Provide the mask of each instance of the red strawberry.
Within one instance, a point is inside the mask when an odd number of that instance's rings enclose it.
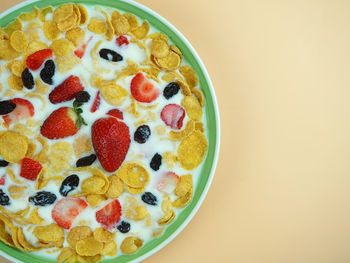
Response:
[[[66,137],[71,136],[77,133],[82,125],[86,125],[85,120],[79,115],[82,113],[82,109],[77,108],[62,107],[52,112],[49,116],[44,122],[41,128],[41,134],[45,137],[49,139],[57,139]]]
[[[23,158],[21,166],[20,176],[29,180],[35,181],[42,168],[42,165],[38,162],[29,158]]]
[[[75,95],[79,92],[84,90],[84,88],[80,81],[79,77],[71,75],[62,83],[58,86],[54,88],[54,89],[49,95],[49,99],[51,103],[56,104],[62,102],[68,101],[74,99]]]
[[[105,206],[101,209],[96,212],[96,221],[100,223],[102,227],[108,230],[111,230],[116,227],[117,224],[120,220],[121,214],[122,214],[120,202],[116,199]]]
[[[11,123],[15,123],[21,120],[26,119],[33,116],[34,114],[34,108],[31,102],[25,99],[19,98],[15,98],[10,101],[16,104],[16,108],[10,113],[6,115],[2,116],[5,123],[5,124],[10,125]]]
[[[128,38],[126,36],[122,35],[120,36],[116,39],[118,46],[122,46],[123,44],[128,45],[129,43]]]
[[[91,133],[93,146],[97,156],[102,166],[105,170],[109,172],[113,172],[118,169],[124,160],[129,148],[130,144],[130,138],[129,129],[127,125],[123,122],[119,121],[116,118],[110,117],[98,119],[92,126]]]
[[[84,56],[87,46],[92,39],[93,37],[91,36],[87,42],[88,43],[85,43],[79,47],[79,48],[74,51],[75,55],[80,58],[82,58]]]
[[[164,192],[169,194],[173,192],[175,189],[179,181],[179,176],[177,175],[173,172],[166,172],[158,181],[156,187],[160,192]]]
[[[160,90],[154,86],[154,84],[143,75],[144,74],[140,72],[135,75],[131,82],[131,93],[132,95],[137,101],[142,102],[149,103],[155,100],[159,96],[160,92]]]
[[[100,92],[98,91],[94,100],[93,104],[90,109],[90,113],[91,112],[93,113],[97,111],[100,105]]]
[[[44,61],[53,56],[53,51],[50,49],[44,49],[34,53],[27,57],[26,64],[28,68],[32,70],[36,70],[40,68]]]
[[[176,104],[167,104],[163,109],[161,113],[161,118],[167,126],[168,126],[174,129],[181,129],[183,125],[183,120],[185,116],[185,110],[180,105]]]
[[[71,226],[74,220],[81,212],[85,210],[88,205],[85,201],[79,198],[63,198],[57,202],[53,208],[51,214],[51,215],[54,221],[55,220],[58,225],[65,229],[70,229]]]
[[[107,115],[109,115],[115,117],[119,119],[123,120],[123,112],[118,109],[113,109],[109,111],[108,110]]]
[[[0,185],[5,185],[6,181],[6,175],[3,175],[0,179]]]

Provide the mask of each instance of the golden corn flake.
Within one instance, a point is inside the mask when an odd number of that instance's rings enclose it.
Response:
[[[15,163],[19,162],[24,158],[26,153],[27,153],[28,147],[28,138],[16,132],[8,131],[6,132],[0,136],[0,154],[4,160],[11,163]]]
[[[103,256],[100,254],[98,254],[94,256],[83,256],[77,255],[77,262],[82,263],[93,263],[100,262],[102,260]]]
[[[122,243],[120,247],[121,251],[125,254],[132,254],[136,252],[138,250],[143,246],[143,241],[140,239],[136,237],[130,237],[132,236],[125,238]]]
[[[5,244],[10,246],[14,246],[14,245],[11,234],[6,231],[6,227],[11,230],[15,228],[9,218],[2,214],[0,214],[0,240],[4,242]]]
[[[186,65],[185,66],[181,66],[179,69],[180,72],[184,77],[187,83],[190,87],[192,89],[198,85],[198,78],[196,74],[192,68]]]
[[[177,157],[175,153],[171,152],[164,152],[162,155],[164,163],[168,168],[173,168],[178,160],[177,161]]]
[[[59,36],[61,32],[60,31],[58,28],[56,23],[52,21],[45,21],[43,27],[43,32],[45,36],[48,40],[52,41],[56,40]]]
[[[41,225],[45,223],[45,220],[42,218],[40,216],[38,212],[38,208],[34,208],[30,214],[29,218],[32,224],[39,225]]]
[[[169,52],[169,47],[167,42],[160,38],[155,38],[157,39],[153,39],[151,43],[151,54],[156,57],[158,58],[162,58],[167,56]]]
[[[102,96],[106,102],[113,106],[119,106],[122,104],[129,94],[127,90],[124,89],[124,88],[117,84],[113,84],[115,85],[109,85],[103,86],[100,90]]]
[[[106,176],[100,169],[92,167],[84,167],[80,168],[77,168],[74,170],[79,171],[87,171],[89,172],[93,175],[82,182],[81,190],[82,188],[83,193],[88,194],[105,194],[107,191],[109,187],[109,182],[107,177]]]
[[[156,228],[153,230],[152,237],[155,238],[156,238],[160,236],[164,233],[165,227],[158,227],[160,228]]]
[[[19,199],[23,197],[25,193],[25,190],[28,188],[25,186],[12,185],[8,187],[8,191],[10,195],[13,199]]]
[[[78,26],[79,24],[80,26],[81,14],[80,10],[78,6],[74,4],[73,8],[73,12],[76,14],[76,18],[75,25],[74,27]]]
[[[148,171],[142,166],[138,164],[134,163],[124,163],[122,167],[118,170],[117,174],[122,181],[126,184],[131,187],[137,188],[141,188],[145,186],[148,182],[150,177]]]
[[[8,83],[11,89],[12,88],[14,90],[18,90],[18,91],[23,89],[23,85],[22,78],[15,75],[11,75],[8,79]]]
[[[35,142],[33,141],[29,141],[28,145],[28,149],[25,157],[30,158],[32,158],[35,152],[37,146]]]
[[[59,170],[64,169],[68,169],[70,166],[70,162],[72,158],[72,149],[71,145],[67,142],[58,142],[52,145],[50,154],[48,157],[49,162],[51,163],[54,169],[58,169]]]
[[[75,47],[74,47],[73,43],[66,39],[62,38],[63,39],[60,39],[53,41],[50,47],[53,51],[56,56],[65,56],[73,52]]]
[[[11,46],[17,51],[19,52],[23,52],[28,45],[28,40],[26,36],[22,31],[18,30],[16,30],[11,34],[10,41]]]
[[[22,53],[18,52],[11,46],[10,41],[10,40],[5,39],[7,40],[0,40],[0,58],[6,60],[12,60],[20,56],[21,54]]]
[[[66,32],[66,35],[64,36],[76,46],[80,46],[84,41],[85,37],[85,31],[80,28],[81,27],[77,27],[75,28],[70,30]]]
[[[103,249],[101,253],[103,255],[111,256],[112,257],[116,255],[117,253],[117,246],[115,242],[114,241],[110,241],[112,242],[104,243]]]
[[[173,82],[175,80],[175,76],[173,74],[167,73],[168,74],[164,74],[161,78],[163,80],[167,82]]]
[[[76,251],[79,255],[84,256],[95,256],[101,253],[103,249],[103,243],[96,240],[92,237],[88,237],[88,238],[81,240],[77,241],[76,246]]]
[[[35,247],[28,242],[25,237],[23,233],[23,229],[19,227],[20,228],[16,228],[16,239],[14,238],[14,234],[12,235],[14,242],[15,240],[15,245],[20,249],[27,252],[40,250],[40,248]]]
[[[205,103],[205,101],[204,96],[201,90],[197,89],[192,89],[192,94],[195,96],[199,103],[201,107],[204,107]]]
[[[79,10],[81,15],[80,21],[80,25],[85,25],[87,23],[88,19],[88,14],[86,8],[82,5],[78,5]]]
[[[141,26],[138,27],[131,31],[132,34],[138,39],[144,39],[147,35],[150,29],[150,26],[148,22],[146,21],[144,21]]]
[[[53,14],[53,21],[56,21],[54,22],[59,23],[63,21],[68,19],[73,13],[73,4],[64,4],[66,5],[62,5],[55,9],[54,13]]]
[[[59,72],[63,74],[68,72],[72,70],[77,64],[81,63],[81,60],[76,56],[72,53],[71,53],[66,56],[60,56],[56,57],[56,61],[55,61]]]
[[[186,96],[182,99],[181,104],[184,107],[187,114],[189,118],[195,121],[199,121],[202,119],[203,111],[202,113],[202,108],[198,100],[196,99],[192,96]]]
[[[114,15],[113,17],[113,14],[115,14],[115,12],[112,14],[112,25],[114,29],[115,34],[119,36],[119,35],[123,35],[127,33],[129,31],[130,27],[129,22],[127,18],[121,15],[117,17]]]
[[[95,17],[92,17],[90,20],[90,21],[87,28],[88,28],[88,30],[94,33],[99,34],[105,34],[107,31],[107,27],[105,21],[102,20]]]
[[[57,26],[60,31],[64,32],[76,27],[79,23],[79,19],[80,19],[77,13],[75,12],[73,12],[71,16],[67,19],[62,21],[62,22],[57,23]]]
[[[38,16],[39,20],[43,23],[45,22],[46,15],[53,12],[53,10],[52,6],[49,6],[45,7],[39,10],[39,12]]]
[[[126,190],[130,193],[134,195],[143,193],[145,190],[145,188],[144,187],[138,188],[131,187],[127,185],[125,185]]]
[[[107,198],[114,199],[118,198],[123,192],[124,187],[123,186],[124,184],[122,180],[117,176],[113,174],[114,175],[112,175],[108,177],[109,183],[109,188],[107,192],[105,194]]]
[[[181,176],[179,182],[176,187],[174,193],[178,196],[183,196],[187,194],[188,192],[193,191],[192,176],[192,175],[188,174],[190,175],[185,175]]]
[[[24,182],[18,179],[17,178],[13,172],[10,168],[7,168],[6,171],[7,173],[14,182],[20,184],[24,183]]]
[[[129,24],[130,28],[131,31],[136,29],[139,25],[139,21],[138,21],[137,17],[132,14],[124,14],[123,16],[127,19]]]
[[[139,221],[143,220],[148,217],[149,217],[149,215],[146,207],[139,203],[139,202],[135,197],[131,196],[127,196],[125,199],[125,203],[123,205],[123,213],[125,217],[126,218],[130,220]]]
[[[191,200],[192,198],[193,192],[192,190],[190,191],[183,196],[178,198],[179,199],[177,199],[172,203],[173,207],[178,208],[182,208],[186,206]]]
[[[184,130],[178,132],[174,131],[170,131],[169,133],[169,137],[170,139],[175,141],[179,141],[185,138],[186,137],[195,130],[195,122],[193,120],[189,120],[186,125]]]
[[[204,134],[198,131],[194,131],[187,137],[181,142],[178,148],[178,159],[182,167],[187,170],[192,170],[199,166],[205,156],[207,152],[208,147],[208,143],[206,138]]]
[[[95,207],[101,203],[101,202],[106,200],[107,199],[105,195],[99,194],[91,194],[86,196],[86,200],[89,204],[91,207]]]
[[[21,13],[19,16],[19,18],[23,21],[31,21],[37,18],[38,14],[38,10],[35,6],[34,9],[32,11],[25,13]]]
[[[93,236],[93,233],[89,226],[78,226],[73,228],[69,231],[69,232],[67,236],[67,241],[71,247],[75,248],[76,244],[79,240],[82,240]]]
[[[179,55],[181,60],[182,60],[182,53],[180,49],[176,46],[175,45],[171,45],[170,48],[170,50]]]
[[[173,211],[167,211],[164,215],[159,221],[158,219],[158,224],[161,226],[169,224],[171,222],[172,222],[175,217],[175,212]]]
[[[108,243],[113,241],[116,235],[116,233],[112,233],[108,231],[103,228],[99,227],[98,229],[97,227],[93,234],[94,238],[98,241],[104,243]]]
[[[20,20],[19,19],[15,19],[15,21],[9,24],[4,30],[9,37],[11,37],[11,36],[13,32],[18,30],[22,30],[22,24]]]
[[[24,61],[18,60],[14,60],[7,64],[7,69],[13,73],[15,75],[19,77],[21,77],[22,73],[26,67],[26,65]]]
[[[115,31],[112,24],[111,20],[109,16],[102,8],[98,7],[97,6],[97,10],[99,10],[104,16],[106,20],[106,32],[107,40],[110,41],[113,39]]]
[[[47,49],[48,47],[46,43],[41,41],[31,41],[28,46],[24,52],[23,57],[24,60],[30,55],[38,51],[43,49]]]
[[[92,151],[92,147],[91,142],[88,136],[84,134],[83,134],[78,137],[76,137],[73,143],[73,147],[76,157],[80,157],[82,154],[91,152]]]
[[[156,64],[157,65],[161,68],[165,69],[166,70],[171,70],[169,71],[175,70],[180,66],[181,62],[181,57],[176,53],[172,51],[171,51],[164,57],[154,57],[154,60]]]
[[[77,256],[75,250],[69,247],[66,247],[62,249],[60,254],[57,259],[57,262],[60,263],[76,263],[77,261]]]
[[[62,246],[64,239],[64,233],[63,229],[56,224],[52,223],[52,224],[44,226],[40,226],[36,227],[33,231],[34,236],[36,236],[41,243],[47,244],[51,243],[56,245],[58,247]]]

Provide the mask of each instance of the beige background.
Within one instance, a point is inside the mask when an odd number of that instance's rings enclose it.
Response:
[[[154,0],[139,0],[169,20],[188,38],[204,61],[213,81],[221,110],[222,132],[222,147],[217,171],[210,191],[202,207],[187,228],[171,244],[144,262],[150,263],[205,262],[270,263],[341,263],[350,262],[350,212],[350,161],[350,73],[350,1],[294,0],[287,1],[231,0],[178,0],[174,1]],[[20,0],[2,1],[1,9],[6,9]]]

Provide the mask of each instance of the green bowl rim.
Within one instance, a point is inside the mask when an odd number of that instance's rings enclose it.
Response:
[[[26,0],[8,9],[0,14],[0,26],[5,26],[9,23],[22,12],[30,11],[34,6],[41,7],[51,5],[55,6],[66,3],[82,3],[88,5],[97,5],[117,8],[124,11],[133,13],[140,17],[149,21],[151,25],[167,35],[173,43],[179,47],[187,61],[195,70],[199,78],[201,88],[206,98],[206,105],[205,109],[207,118],[207,126],[213,128],[208,130],[209,147],[208,152],[200,173],[201,180],[198,180],[195,192],[191,203],[180,212],[173,223],[170,224],[163,235],[146,243],[138,252],[132,255],[123,255],[101,261],[102,263],[123,262],[138,262],[152,255],[164,247],[171,241],[185,228],[196,213],[201,205],[211,185],[217,164],[220,145],[220,122],[218,106],[213,86],[208,73],[203,63],[195,50],[189,42],[173,25],[160,15],[149,8],[141,4],[131,0]],[[56,262],[32,254],[23,252],[15,248],[9,247],[0,242],[0,255],[17,263],[26,262],[30,263],[41,262]]]

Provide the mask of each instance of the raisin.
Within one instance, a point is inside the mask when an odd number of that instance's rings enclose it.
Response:
[[[59,192],[60,192],[62,196],[67,196],[69,192],[73,191],[74,190],[78,187],[80,179],[79,178],[76,174],[72,174],[65,178],[62,183]]]
[[[33,76],[27,67],[22,73],[21,75],[23,84],[27,89],[33,89],[34,85],[34,80]]]
[[[7,167],[9,163],[10,162],[8,162],[4,160],[0,160],[0,167]]]
[[[40,75],[41,79],[46,83],[50,85],[54,84],[53,83],[52,77],[54,76],[55,72],[55,64],[53,60],[47,60],[44,65],[44,68],[41,70]]]
[[[40,206],[45,206],[53,204],[56,200],[57,199],[56,195],[50,192],[44,191],[39,191],[41,192],[37,192],[34,196],[29,197],[29,202],[31,202],[35,205]]]
[[[165,88],[163,92],[163,96],[167,99],[171,98],[172,97],[178,93],[180,89],[180,88],[179,84],[175,82],[172,82],[168,84]]]
[[[141,197],[142,200],[147,204],[154,206],[156,206],[158,202],[157,198],[151,193],[149,192],[145,192]]]
[[[117,227],[117,228],[121,233],[125,233],[129,232],[131,227],[130,223],[126,222],[127,221],[122,221]]]
[[[151,131],[148,125],[142,125],[138,127],[134,134],[134,140],[139,143],[142,144],[146,142],[149,138],[151,134]]]
[[[6,101],[1,101],[0,104],[0,115],[5,115],[10,113],[16,108],[16,104],[8,100],[4,100]]]
[[[84,91],[79,91],[75,96],[75,100],[78,102],[83,103],[88,102],[90,100],[90,96],[88,92]]]
[[[94,163],[97,157],[95,154],[91,154],[91,155],[84,157],[80,158],[76,163],[77,168],[78,167],[82,167],[89,166],[93,163]]]
[[[118,53],[112,50],[108,49],[101,49],[99,52],[100,57],[106,60],[116,62],[123,60],[123,57]]]
[[[153,157],[150,163],[150,167],[155,171],[158,171],[160,166],[161,166],[162,162],[162,156],[160,154],[156,153]]]
[[[2,189],[0,189],[0,205],[2,206],[6,206],[10,204],[10,200],[8,195],[4,193]]]

